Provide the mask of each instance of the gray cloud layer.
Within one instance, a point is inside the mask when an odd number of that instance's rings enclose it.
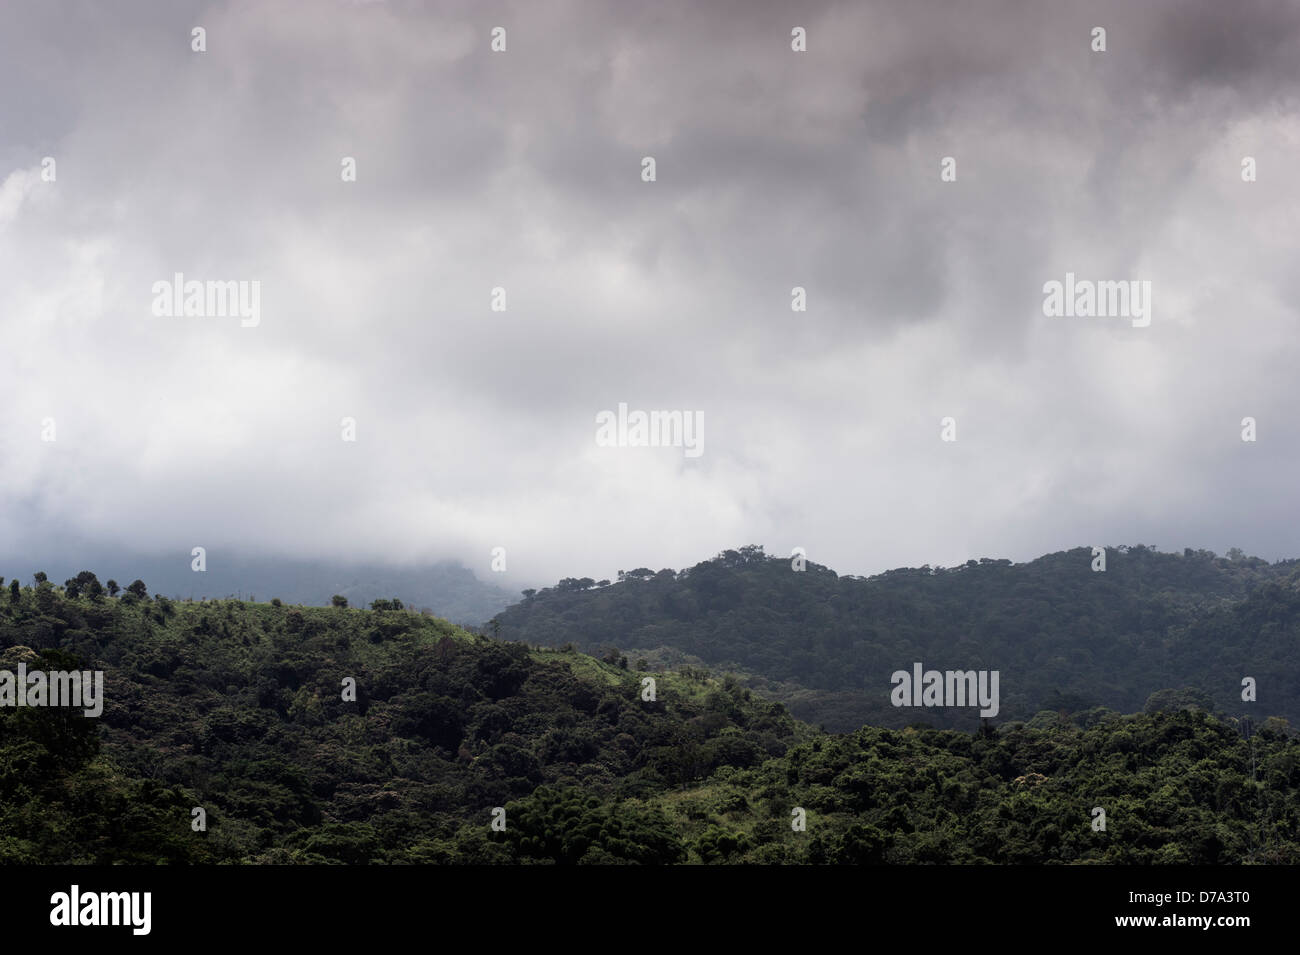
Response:
[[[1295,297],[1300,9],[1289,3],[760,3],[594,4],[545,1],[513,4],[6,4],[0,19],[0,555],[106,545],[187,555],[191,547],[375,560],[460,558],[482,574],[493,546],[506,546],[512,578],[529,581],[689,563],[752,541],[854,573],[1126,541],[1296,556]],[[595,447],[595,414],[618,406],[703,411],[706,454],[692,461],[673,449]],[[1153,282],[1153,323],[1043,317],[1042,284],[1065,276]],[[261,281],[262,323],[242,329],[237,318],[154,318],[151,285],[173,276]],[[808,53],[790,52],[791,27],[808,29]],[[341,157],[357,157],[358,182],[340,182]],[[939,441],[940,418],[957,418],[958,442]],[[939,182],[942,156],[957,157],[957,182]],[[508,52],[490,53],[490,29],[507,28]],[[491,287],[507,288],[508,312],[489,310]],[[789,311],[794,285],[808,289],[808,312]],[[341,417],[357,418],[358,442],[340,441]],[[206,28],[208,52],[190,51],[190,27]],[[1238,437],[1245,415],[1260,422],[1256,444]],[[657,158],[658,182],[639,180],[644,155]],[[1107,53],[1088,48],[1095,25],[1107,27]],[[1257,158],[1259,181],[1240,181],[1245,155]],[[40,180],[43,156],[57,159],[57,181]],[[45,417],[57,422],[57,441],[40,440]]]

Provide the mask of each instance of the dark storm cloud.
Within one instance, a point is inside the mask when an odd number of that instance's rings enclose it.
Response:
[[[395,559],[456,556],[483,572],[489,546],[507,546],[513,571],[539,579],[690,562],[752,540],[851,572],[1133,540],[1294,555],[1294,306],[1288,289],[1299,235],[1292,217],[1300,11],[1286,3],[1069,3],[263,4],[13,4],[0,12],[0,249],[9,279],[0,290],[0,397],[10,411],[0,435],[3,552],[17,556],[35,540],[188,551],[190,546]],[[619,404],[704,411],[706,454],[689,462],[677,450],[595,448],[594,415]],[[1152,280],[1153,325],[1044,318],[1042,284],[1071,272],[1093,279]],[[263,322],[152,318],[149,287],[174,275],[262,282]],[[1243,415],[1260,419],[1259,443],[1238,440]],[[957,444],[938,441],[940,417],[958,418]],[[1240,182],[1242,156],[1258,157],[1260,181]],[[790,312],[791,287],[807,288],[809,312]],[[490,53],[490,30],[508,28],[508,52]],[[808,53],[790,51],[791,27],[808,29]],[[40,182],[43,156],[58,158],[58,182]],[[340,183],[342,157],[356,157],[358,182]],[[939,182],[942,157],[957,158],[957,182]],[[208,52],[190,51],[189,29],[207,29]],[[641,157],[656,157],[658,181],[640,182]],[[507,288],[508,311],[488,310],[492,287]],[[1090,51],[1092,27],[1107,28],[1107,53]],[[357,443],[340,441],[342,417],[357,418]],[[39,440],[45,417],[58,421],[58,442]]]

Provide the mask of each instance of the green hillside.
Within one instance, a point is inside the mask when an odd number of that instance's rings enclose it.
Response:
[[[872,728],[837,737],[816,731],[727,676],[712,676],[697,668],[651,675],[565,649],[543,650],[475,635],[431,617],[396,609],[304,608],[226,601],[191,603],[141,596],[142,586],[113,599],[87,574],[73,597],[48,582],[0,593],[0,670],[96,668],[105,672],[103,716],[91,719],[68,709],[0,707],[0,863],[664,863],[1187,862],[1300,861],[1300,743],[1279,720],[1267,721],[1247,742],[1232,724],[1193,707],[1123,717],[1102,709],[970,732]],[[206,811],[206,832],[191,827],[195,806]],[[1104,808],[1108,827],[1094,831],[1093,808]],[[356,680],[356,701],[342,699],[347,678]],[[496,808],[505,809],[503,832],[490,828]],[[643,699],[647,677],[656,680],[654,701]]]

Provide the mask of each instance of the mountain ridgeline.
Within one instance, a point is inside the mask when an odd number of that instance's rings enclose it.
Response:
[[[1067,719],[1055,713],[970,731],[867,727],[839,736],[817,731],[735,680],[685,665],[670,673],[640,673],[623,657],[602,661],[569,649],[540,649],[479,635],[386,601],[377,610],[150,597],[142,580],[115,596],[88,570],[62,589],[39,574],[35,586],[10,585],[0,592],[0,699],[16,672],[91,670],[104,675],[97,717],[78,707],[0,704],[0,864],[302,864],[1035,863],[1300,863],[1300,739],[1277,719],[1264,721],[1248,741],[1231,722],[1200,709],[1180,708],[1126,716],[1099,709]]]
[[[1191,549],[1175,555],[1139,545],[1106,549],[1105,570],[1096,572],[1091,548],[1054,553],[1025,564],[986,559],[951,568],[898,569],[869,578],[842,576],[810,562],[799,572],[790,559],[766,556],[761,547],[744,547],[682,571],[637,569],[602,587],[589,579],[570,579],[526,597],[494,619],[501,637],[537,645],[564,645],[602,656],[614,650],[656,669],[689,662],[742,675],[746,685],[787,704],[794,716],[835,731],[851,731],[865,724],[897,728],[916,723],[971,730],[980,720],[977,709],[897,707],[891,704],[891,673],[913,669],[999,671],[1001,720],[1029,719],[1042,710],[1071,713],[1102,707],[1124,712],[1192,704],[1233,716],[1279,717],[1300,723],[1300,561],[1271,563],[1233,551],[1229,558]],[[1257,701],[1242,702],[1243,678],[1256,683]]]

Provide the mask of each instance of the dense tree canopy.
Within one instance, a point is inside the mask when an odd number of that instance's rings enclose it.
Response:
[[[799,862],[840,864],[1084,862],[1175,863],[1300,862],[1300,744],[1283,719],[1260,719],[1248,740],[1233,721],[1207,712],[1208,697],[1194,688],[1160,688],[1134,716],[1091,706],[1068,714],[1049,711],[968,731],[868,726],[840,736],[816,731],[731,676],[713,677],[697,665],[651,674],[568,650],[544,650],[483,637],[406,609],[309,608],[213,601],[71,596],[45,579],[0,608],[0,671],[95,669],[105,672],[105,709],[98,720],[69,709],[0,707],[0,862],[173,863],[536,863],[553,864]],[[1284,587],[1249,597],[1273,601],[1273,625],[1288,628]],[[206,811],[206,832],[192,827],[196,806]],[[1227,613],[1264,613],[1236,601]]]
[[[603,588],[559,586],[534,593],[498,616],[501,637],[556,647],[570,641],[582,651],[602,655],[612,648],[660,666],[694,662],[745,675],[748,685],[788,704],[794,716],[844,732],[866,724],[900,727],[916,722],[973,730],[977,719],[971,711],[897,709],[889,703],[890,675],[917,662],[941,670],[997,670],[1001,675],[1001,718],[1030,718],[1041,709],[1072,711],[1102,705],[1124,712],[1139,710],[1157,689],[1192,687],[1206,693],[1216,708],[1239,716],[1243,677],[1252,677],[1260,688],[1257,710],[1300,723],[1300,565],[1192,551],[1171,555],[1140,545],[1108,549],[1105,572],[1094,572],[1092,551],[1083,547],[1018,565],[1005,560],[970,561],[960,567],[901,569],[870,578],[844,577],[813,563],[796,572],[790,559],[767,557],[759,547],[741,548],[677,573],[640,569],[619,575],[619,582]]]

